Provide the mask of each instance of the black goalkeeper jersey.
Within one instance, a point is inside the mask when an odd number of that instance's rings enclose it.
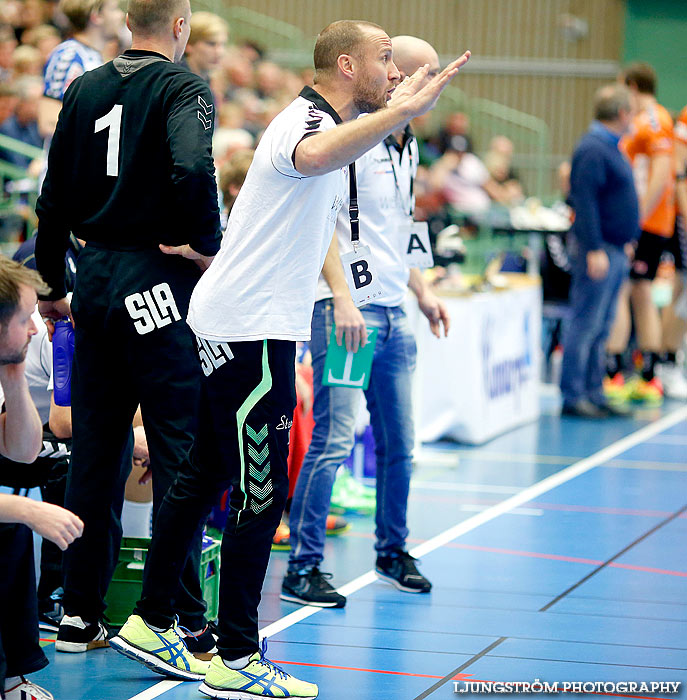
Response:
[[[215,115],[210,87],[199,77],[157,53],[131,49],[118,58],[77,78],[67,90],[49,154],[47,175],[36,207],[39,223],[36,251],[37,268],[51,289],[50,300],[64,297],[64,257],[71,231],[80,238],[116,250],[156,247],[160,243],[175,245],[187,243],[200,254],[213,255],[219,250],[221,238],[218,200],[211,145]]]

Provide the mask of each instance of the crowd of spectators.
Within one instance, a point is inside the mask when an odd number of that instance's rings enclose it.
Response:
[[[304,85],[312,85],[313,72],[310,67],[299,70],[289,69],[268,60],[262,47],[250,41],[232,41],[230,28],[225,20],[210,12],[194,12],[191,35],[184,59],[188,68],[209,82],[215,100],[216,118],[213,151],[219,180],[223,169],[236,151],[254,148],[262,133],[274,116],[288,104]],[[417,123],[420,140],[420,168],[417,181],[418,213],[421,217],[437,217],[448,222],[449,208],[473,215],[483,214],[494,203],[510,206],[523,202],[523,187],[512,167],[513,143],[503,135],[493,138],[482,159],[476,154],[467,113],[456,112],[446,116],[437,128]],[[0,133],[31,145],[41,147],[46,136],[39,128],[38,104],[42,95],[41,83],[49,54],[74,32],[57,0],[6,0],[0,7]],[[8,149],[0,149],[0,159],[28,170],[33,177],[39,177],[45,165]],[[122,25],[117,37],[108,39],[101,52],[104,61],[112,59],[129,45],[130,32]]]

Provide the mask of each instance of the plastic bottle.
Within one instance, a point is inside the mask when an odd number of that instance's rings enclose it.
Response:
[[[53,395],[56,406],[71,406],[71,382],[74,347],[74,330],[69,318],[65,317],[55,323],[55,329],[52,342],[53,346],[53,366],[54,386]]]

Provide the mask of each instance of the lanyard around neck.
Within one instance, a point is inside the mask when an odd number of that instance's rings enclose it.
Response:
[[[357,183],[355,163],[349,164],[349,213],[351,229],[351,240],[354,250],[357,250],[360,238],[359,231],[359,212],[357,196]]]
[[[394,180],[395,187],[398,193],[401,204],[404,210],[408,209],[408,214],[412,217],[414,213],[413,201],[414,187],[414,179],[412,174],[413,158],[411,143],[409,138],[406,143],[408,144],[408,148],[410,171],[410,183],[409,200],[407,206],[404,200],[394,162],[391,149],[387,140],[384,142],[389,156]],[[405,149],[405,144],[399,153],[399,163],[402,162],[403,153]]]

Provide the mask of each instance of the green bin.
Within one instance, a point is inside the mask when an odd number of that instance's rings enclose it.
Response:
[[[122,626],[132,612],[141,595],[143,570],[151,538],[129,538],[122,538],[118,562],[105,599],[107,606],[106,617],[113,626]],[[207,608],[206,616],[208,620],[215,620],[218,613],[219,591],[220,543],[214,540],[209,545],[206,537],[200,563],[200,582]]]

